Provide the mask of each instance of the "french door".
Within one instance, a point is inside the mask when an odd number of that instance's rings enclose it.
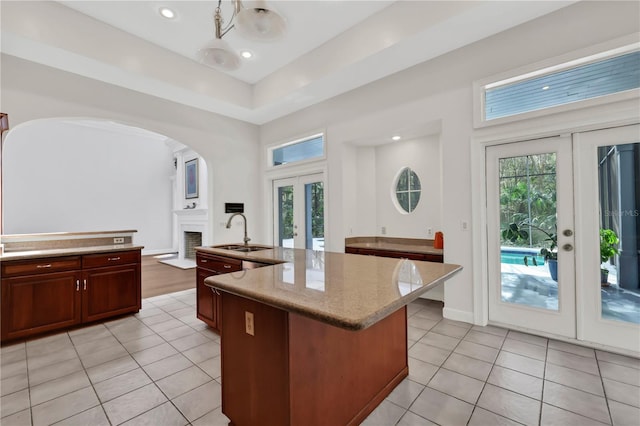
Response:
[[[487,187],[487,216],[489,292],[489,318],[491,322],[545,332],[572,338],[576,337],[575,280],[572,148],[571,138],[557,137],[531,141],[513,143],[488,147],[486,153]]]
[[[582,133],[574,135],[576,156],[576,181],[580,186],[580,191],[576,193],[576,222],[581,231],[576,234],[576,243],[584,250],[577,264],[577,300],[582,309],[578,311],[578,338],[589,341],[640,352],[640,236],[640,125],[633,125]],[[600,230],[614,233],[618,241],[615,245],[618,253],[607,259],[601,258],[600,241]],[[601,270],[608,270],[606,275]]]
[[[274,236],[274,243],[281,247],[302,248],[317,250],[324,250],[325,214],[324,183],[324,177],[321,173],[277,180],[273,180]]]
[[[640,348],[640,126],[632,125],[559,137],[490,146],[486,148],[487,196],[487,231],[489,294],[489,322],[562,336],[637,352]],[[607,239],[612,249],[607,251]]]

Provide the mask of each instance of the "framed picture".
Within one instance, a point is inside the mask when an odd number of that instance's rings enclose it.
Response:
[[[185,162],[185,198],[188,199],[198,198],[198,158]]]

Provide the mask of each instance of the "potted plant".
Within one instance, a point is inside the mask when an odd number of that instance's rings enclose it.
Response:
[[[619,239],[616,233],[610,229],[600,229],[600,245],[601,275],[601,284],[604,286],[609,286],[608,277],[609,271],[603,264],[607,262],[615,255],[619,253],[617,246],[619,242]]]
[[[557,282],[557,232],[549,232],[539,227],[528,222],[523,222],[519,223],[511,223],[507,228],[502,231],[502,238],[511,242],[514,243],[519,240],[529,241],[529,232],[523,227],[530,227],[539,231],[546,236],[545,241],[549,246],[541,248],[539,254],[544,258],[544,262],[548,264],[549,271],[551,278]],[[524,256],[523,261],[527,267],[529,263],[529,256]],[[532,263],[537,266],[536,256],[531,256]]]

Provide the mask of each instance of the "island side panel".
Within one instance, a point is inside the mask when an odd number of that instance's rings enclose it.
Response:
[[[359,425],[408,374],[407,333],[406,306],[364,330],[352,331],[329,325],[297,314],[289,313],[289,355],[291,406],[291,425]]]
[[[222,322],[221,340],[222,362],[222,411],[231,420],[230,425],[238,426],[265,425],[284,426],[289,425],[288,338],[287,312],[248,299],[222,292]],[[253,314],[253,335],[246,333],[245,312]]]

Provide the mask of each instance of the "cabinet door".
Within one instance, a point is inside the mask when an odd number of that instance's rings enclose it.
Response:
[[[219,315],[219,297],[204,282],[205,279],[210,276],[216,274],[213,272],[202,268],[198,268],[197,275],[197,317],[206,323],[217,331],[219,331],[219,325],[218,321]]]
[[[86,270],[83,275],[82,292],[82,322],[92,321],[116,315],[140,311],[140,266],[136,264]]]
[[[81,301],[80,282],[81,274],[77,271],[63,272],[2,279],[1,287],[2,304],[2,340],[11,339],[71,326],[77,324],[81,321]]]

